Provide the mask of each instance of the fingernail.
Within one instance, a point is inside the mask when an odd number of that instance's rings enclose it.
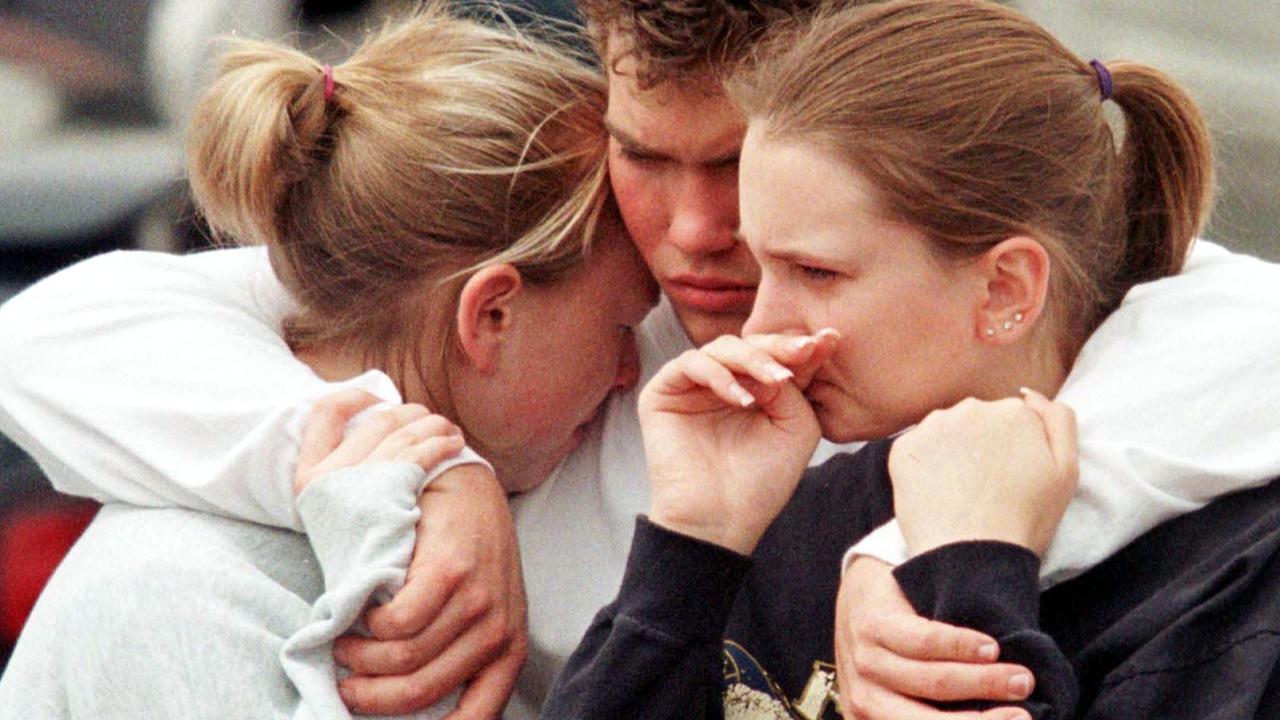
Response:
[[[1022,698],[1026,696],[1030,693],[1032,679],[1030,675],[1023,673],[1014,676],[1009,680],[1008,687],[1011,696],[1015,698]]]
[[[790,343],[790,349],[794,351],[801,351],[810,348],[818,342],[814,336],[807,336],[792,340]]]
[[[754,404],[755,398],[746,389],[736,382],[734,382],[729,387],[730,394],[745,408]]]
[[[979,660],[986,661],[994,661],[998,656],[998,646],[994,643],[985,643],[979,647],[977,653]]]
[[[794,377],[794,372],[775,362],[771,361],[765,364],[765,369],[772,378],[774,380],[779,382],[788,380]]]

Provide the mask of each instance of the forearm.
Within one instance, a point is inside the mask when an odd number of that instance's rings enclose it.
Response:
[[[1044,720],[1074,717],[1079,691],[1078,684],[1070,662],[1054,640],[1039,628],[1039,561],[1035,554],[1019,546],[995,542],[964,542],[944,546],[923,554],[896,569],[894,575],[917,612],[928,618],[975,629],[995,637],[1000,647],[1000,662],[1026,666],[1035,676],[1035,692],[1022,704],[1035,718]],[[1008,703],[968,703],[966,707],[990,708]]]
[[[88,260],[41,281],[0,308],[0,426],[40,463],[57,489],[67,493],[143,506],[178,506],[274,526],[302,529],[293,502],[292,479],[299,431],[311,402],[338,388],[322,382],[294,357],[280,335],[280,323],[291,305],[261,254],[245,249],[178,257],[152,253],[113,253]],[[372,372],[350,382],[385,399],[400,399],[386,377]]]
[[[627,568],[617,599],[599,613],[557,681],[541,716],[550,720],[586,720],[592,718],[703,718],[721,702],[723,633],[739,587],[751,560],[726,549],[666,530],[642,517],[638,521]]]
[[[1280,267],[1199,240],[1181,274],[1133,287],[1118,309],[1089,337],[1057,398],[1077,411],[1080,442],[1080,485],[1041,570],[1045,587],[1076,576],[1163,522],[1199,508],[1219,496],[1264,483],[1280,474],[1280,426],[1271,421],[1280,402],[1280,313]]]

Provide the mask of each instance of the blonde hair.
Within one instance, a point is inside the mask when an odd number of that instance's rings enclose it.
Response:
[[[511,263],[532,283],[553,282],[583,261],[606,203],[604,88],[600,74],[564,48],[503,28],[451,16],[440,3],[431,3],[368,38],[346,62],[331,68],[332,92],[327,98],[325,67],[300,51],[274,44],[236,41],[222,59],[219,76],[199,103],[188,139],[189,178],[196,202],[216,237],[268,245],[273,268],[303,309],[287,323],[286,336],[295,350],[329,342],[354,343],[372,365],[423,371],[422,323],[444,322],[440,309],[452,310],[465,275],[489,263]]]
[[[970,257],[1013,235],[1030,235],[1043,243],[1054,264],[1049,297],[1051,317],[1057,317],[1059,349],[1067,360],[1134,284],[1178,272],[1213,203],[1213,161],[1208,133],[1197,107],[1184,91],[1159,71],[1131,62],[1107,62],[1114,88],[1111,98],[1124,114],[1123,142],[1119,147],[1104,114],[1098,73],[1037,25],[1013,11],[982,0],[900,0],[819,13],[810,24],[770,39],[757,62],[732,82],[732,94],[770,138],[802,140],[836,153],[873,185],[882,212],[925,231],[944,257]]]

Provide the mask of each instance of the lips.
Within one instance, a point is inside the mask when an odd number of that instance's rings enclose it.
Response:
[[[682,275],[668,280],[663,289],[677,304],[708,312],[749,311],[754,300],[756,289],[755,285],[730,279],[708,276]]]

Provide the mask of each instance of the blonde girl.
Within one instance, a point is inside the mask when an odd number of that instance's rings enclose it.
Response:
[[[21,355],[6,358],[6,373],[64,387],[40,406],[11,388],[0,401],[2,427],[38,459],[58,488],[108,503],[48,587],[0,685],[0,717],[345,716],[347,703],[364,712],[405,713],[465,685],[457,717],[491,717],[501,709],[524,658],[523,597],[506,495],[540,484],[583,438],[611,391],[634,384],[637,370],[632,330],[652,305],[657,290],[618,222],[606,189],[602,82],[595,71],[560,47],[451,15],[438,3],[371,35],[345,62],[331,67],[281,45],[235,42],[196,111],[188,142],[190,181],[197,205],[217,238],[255,246],[179,257],[124,253],[94,259],[42,282],[4,307],[4,321],[31,340]],[[92,415],[113,397],[112,379],[136,389],[127,401],[138,422],[110,420],[76,440],[37,419],[51,401]],[[331,647],[374,599],[391,601],[365,619],[386,652],[354,640],[345,650],[377,667],[339,685]],[[51,362],[42,345],[72,323],[80,336],[127,331],[128,342],[103,343],[108,352]],[[118,284],[117,304],[76,309],[76,291],[102,283]],[[194,382],[179,386],[147,383],[151,364],[185,363]],[[297,456],[304,420],[314,407],[318,420],[305,432],[338,453]],[[376,402],[380,407],[343,439],[348,419]],[[459,702],[457,696],[428,712],[440,716]],[[359,471],[327,472],[363,460]]]

